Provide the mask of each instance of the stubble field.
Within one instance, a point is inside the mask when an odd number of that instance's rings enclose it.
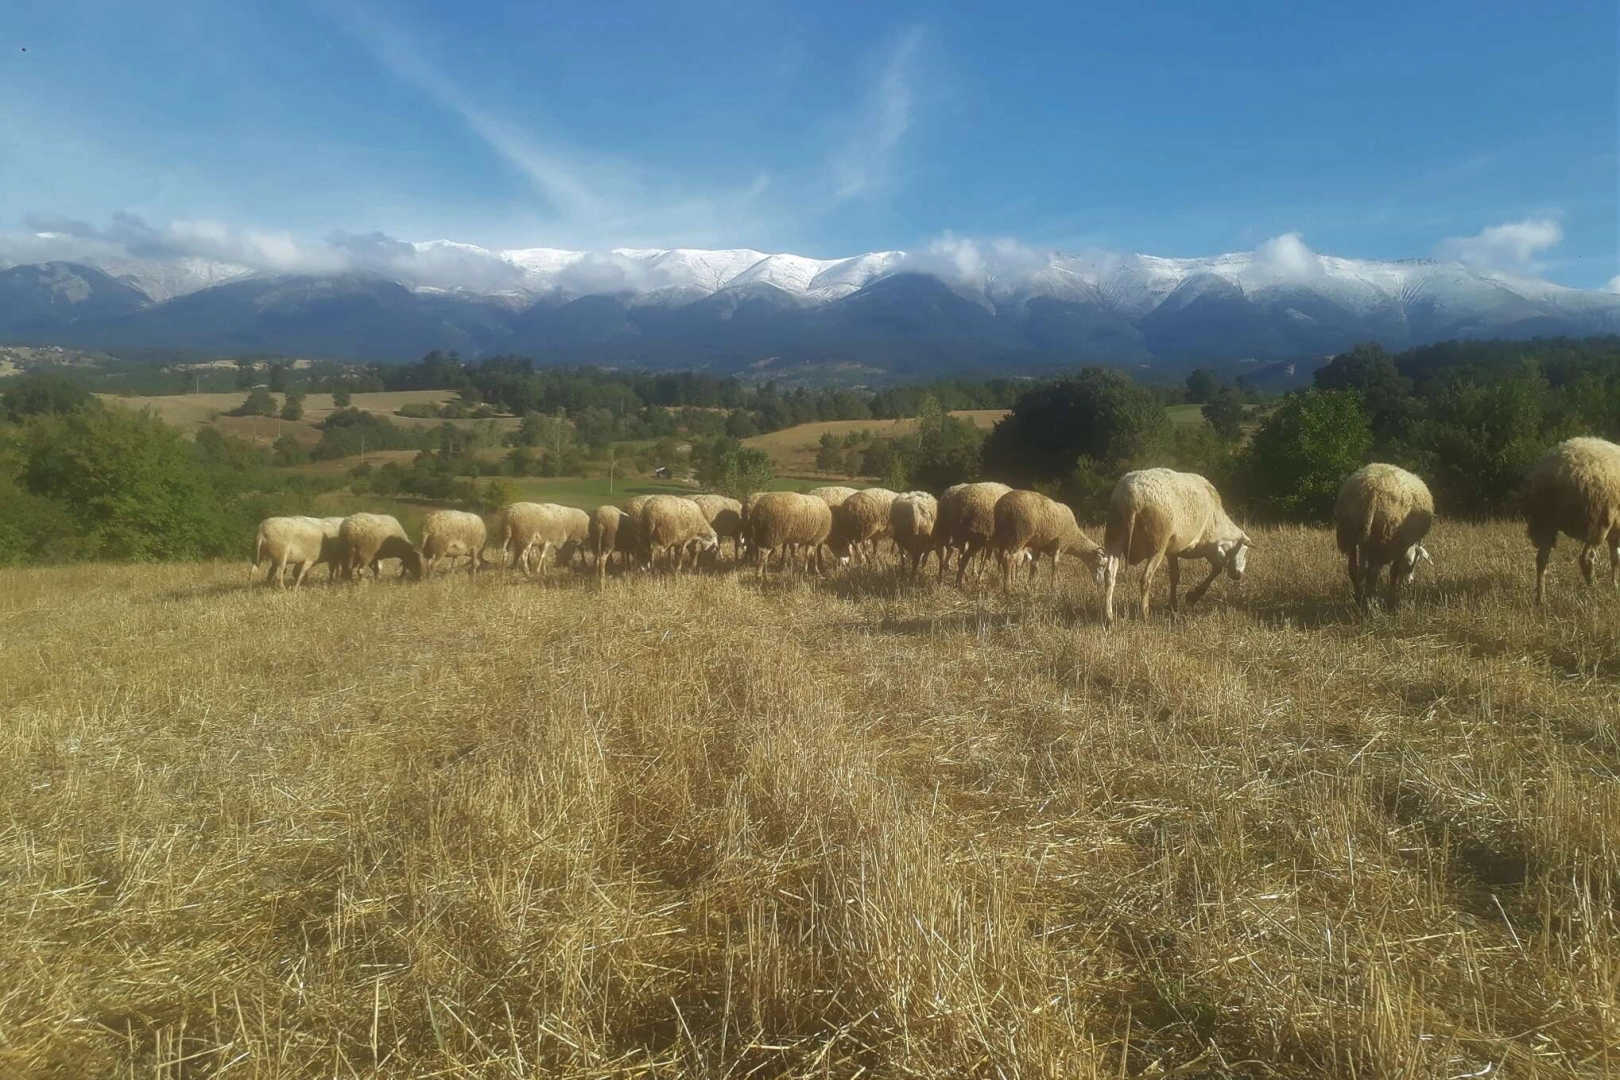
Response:
[[[527,583],[497,576],[274,593],[245,586],[243,565],[60,568],[0,572],[0,1076],[1190,1076],[1319,1077],[1603,1076],[1620,1069],[1620,948],[1614,917],[1620,874],[1620,597],[1582,589],[1564,544],[1547,610],[1529,605],[1531,552],[1518,525],[1437,527],[1434,573],[1400,613],[1356,616],[1328,532],[1260,529],[1245,586],[1222,581],[1190,616],[1100,628],[1098,588],[1071,566],[1056,590],[903,586],[886,569],[757,586],[749,575]]]

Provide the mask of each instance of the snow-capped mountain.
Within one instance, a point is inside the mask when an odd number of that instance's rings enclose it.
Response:
[[[1280,237],[1249,252],[1190,259],[1137,255],[1043,253],[1010,246],[941,245],[922,252],[885,251],[832,260],[744,249],[495,250],[446,240],[406,243],[375,234],[341,238],[318,273],[279,274],[200,259],[33,264],[0,270],[0,342],[163,347],[215,353],[274,351],[359,359],[407,359],[437,347],[474,355],[516,351],[552,361],[739,369],[791,362],[856,363],[896,370],[1031,370],[1091,361],[1174,364],[1319,357],[1368,339],[1399,347],[1453,338],[1620,333],[1620,294],[1572,289],[1532,278],[1488,274],[1454,262],[1357,260],[1314,254],[1295,237]]]

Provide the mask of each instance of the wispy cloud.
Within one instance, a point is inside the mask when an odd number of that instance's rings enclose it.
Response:
[[[897,153],[912,122],[917,59],[924,37],[922,26],[914,26],[903,34],[891,52],[866,100],[851,119],[843,143],[834,153],[830,163],[835,201],[843,201],[885,190],[895,182]]]
[[[1472,236],[1445,238],[1436,248],[1439,257],[1456,260],[1475,269],[1487,271],[1539,273],[1543,268],[1537,260],[1538,256],[1556,246],[1562,241],[1564,233],[1561,223],[1554,217],[1538,217],[1488,226]]]
[[[1620,274],[1613,278],[1612,277],[1604,288],[1608,292],[1620,294]]]

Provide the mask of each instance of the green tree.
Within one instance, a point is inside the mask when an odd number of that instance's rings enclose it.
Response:
[[[334,408],[339,409],[346,409],[350,407],[352,403],[352,394],[350,390],[343,387],[339,387],[333,391],[333,400]]]
[[[1227,441],[1236,441],[1242,435],[1242,425],[1246,414],[1243,405],[1241,393],[1231,387],[1221,387],[1200,410],[1203,417],[1216,434]]]
[[[1001,480],[1025,484],[1067,480],[1082,456],[1109,466],[1141,459],[1162,448],[1170,439],[1170,422],[1160,401],[1120,371],[1090,366],[1077,375],[1033,388],[1017,400],[1008,416],[998,423],[982,446],[985,471]]]
[[[304,403],[305,395],[303,391],[297,390],[291,390],[286,393],[279,415],[285,421],[297,421],[302,418],[304,411]]]
[[[1554,399],[1538,366],[1530,364],[1506,376],[1482,383],[1466,377],[1453,380],[1431,398],[1425,419],[1418,426],[1411,441],[1416,467],[1431,482],[1441,509],[1452,513],[1478,515],[1509,513],[1517,507],[1525,475],[1550,443],[1577,432],[1568,418],[1560,419],[1553,410]]]
[[[268,389],[275,393],[285,392],[289,386],[292,364],[286,361],[274,361],[269,365],[268,374]]]
[[[909,487],[937,491],[972,479],[978,475],[985,439],[983,432],[970,422],[949,415],[936,397],[928,393],[919,402],[915,450],[907,462]]]
[[[842,468],[845,460],[841,441],[830,432],[825,432],[821,435],[815,461],[815,470],[824,473],[833,473]]]
[[[699,464],[696,478],[707,488],[733,498],[742,499],[756,491],[764,489],[774,477],[774,467],[769,455],[761,450],[743,447],[731,441],[706,454]]]
[[[59,374],[41,372],[15,376],[0,383],[5,388],[0,393],[0,411],[13,422],[19,422],[28,417],[38,415],[58,415],[76,412],[90,406],[95,400],[89,391],[75,379]]]
[[[1313,390],[1289,396],[1259,427],[1245,456],[1245,470],[1250,493],[1259,504],[1278,516],[1296,521],[1323,522],[1330,520],[1339,487],[1348,474],[1365,463],[1374,441],[1368,418],[1355,393]]]
[[[1313,374],[1313,385],[1321,390],[1350,392],[1357,396],[1369,420],[1377,444],[1383,446],[1405,435],[1416,416],[1417,406],[1411,382],[1400,374],[1393,358],[1380,345],[1367,343],[1357,345],[1346,353],[1337,356]]]
[[[268,391],[262,388],[256,388],[251,390],[241,405],[230,413],[234,416],[255,416],[274,417],[279,410],[275,397]]]
[[[255,364],[250,360],[238,358],[235,362],[235,385],[237,389],[246,390],[251,388],[257,383],[257,373]]]
[[[309,462],[309,452],[291,435],[281,435],[272,446],[273,459],[276,465],[290,466],[303,464]]]
[[[1185,382],[1188,401],[1192,403],[1203,403],[1212,402],[1222,387],[1221,379],[1212,371],[1206,368],[1199,368],[1190,373]]]
[[[34,421],[24,471],[28,490],[56,501],[73,520],[84,557],[122,560],[193,559],[222,554],[245,542],[234,535],[231,520],[188,440],[149,411],[110,408],[85,411],[68,417]]]

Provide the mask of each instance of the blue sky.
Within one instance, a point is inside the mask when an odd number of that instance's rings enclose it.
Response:
[[[493,247],[736,246],[827,256],[924,245],[946,233],[1053,248],[1199,255],[1246,249],[1291,232],[1321,253],[1380,258],[1444,255],[1596,288],[1620,275],[1617,170],[1620,32],[1614,3],[1131,4],[683,3],[364,3],[9,0],[0,19],[0,231],[12,247],[55,225],[105,243],[142,244],[292,265],[336,231],[461,240]]]

